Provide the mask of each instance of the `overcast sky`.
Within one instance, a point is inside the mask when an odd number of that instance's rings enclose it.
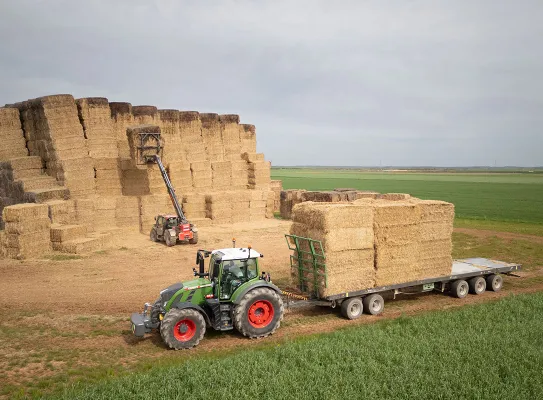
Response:
[[[76,97],[103,96],[110,100],[155,105],[161,108],[240,114],[242,122],[256,124],[258,147],[274,165],[433,165],[437,166],[502,165],[543,166],[543,0],[352,1],[277,1],[71,0],[0,0],[0,105],[55,93],[71,93]]]

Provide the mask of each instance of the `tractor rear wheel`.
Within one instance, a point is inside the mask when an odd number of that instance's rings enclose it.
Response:
[[[167,230],[164,235],[165,244],[169,247],[171,247],[175,245],[177,241],[177,239],[174,235],[173,238]]]
[[[233,309],[233,320],[235,328],[243,335],[250,338],[261,338],[273,334],[280,325],[280,323],[283,318],[284,308],[282,299],[274,290],[266,287],[259,287],[245,294],[240,303]]]
[[[158,242],[157,232],[156,232],[155,228],[152,228],[150,234],[150,240],[153,242]]]
[[[198,242],[198,232],[193,232],[193,238],[191,239],[189,239],[189,243],[192,244],[197,244]]]
[[[183,349],[188,349],[197,345],[204,336],[206,329],[206,324],[202,315],[196,309],[180,309],[172,308],[166,314],[161,323],[160,330],[161,335],[164,342],[168,347],[176,350]]]

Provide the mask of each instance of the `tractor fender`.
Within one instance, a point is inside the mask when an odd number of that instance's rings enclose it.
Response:
[[[194,226],[190,229],[194,232],[198,232],[198,228]]]
[[[184,309],[192,309],[196,310],[201,313],[205,320],[207,326],[211,326],[211,322],[209,318],[209,316],[203,308],[195,304],[187,302],[177,302],[173,304],[171,308]]]
[[[266,287],[271,289],[278,293],[281,296],[282,292],[278,287],[273,284],[268,282],[262,281],[263,282],[256,283],[242,290],[239,294],[237,293],[236,292],[236,297],[234,301],[232,303],[238,305],[246,294],[254,289],[262,287]]]

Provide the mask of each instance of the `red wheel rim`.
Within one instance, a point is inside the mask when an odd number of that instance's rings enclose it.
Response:
[[[248,320],[251,325],[255,328],[263,328],[270,324],[273,319],[274,315],[274,307],[269,301],[265,300],[258,300],[253,303],[249,309],[248,314]]]
[[[189,340],[193,338],[196,332],[196,326],[195,322],[189,319],[184,319],[177,322],[174,327],[173,332],[175,339],[179,341],[184,342]]]

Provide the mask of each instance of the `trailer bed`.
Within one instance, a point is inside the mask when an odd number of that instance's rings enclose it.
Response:
[[[333,301],[349,297],[365,295],[366,294],[382,292],[423,285],[429,285],[437,283],[448,282],[460,279],[464,279],[482,275],[497,274],[510,274],[521,269],[521,264],[509,263],[483,258],[467,258],[469,259],[454,260],[451,269],[451,274],[446,276],[435,277],[392,285],[370,288],[362,290],[349,292],[328,296],[321,300]],[[428,287],[428,290],[433,290],[433,288]]]

